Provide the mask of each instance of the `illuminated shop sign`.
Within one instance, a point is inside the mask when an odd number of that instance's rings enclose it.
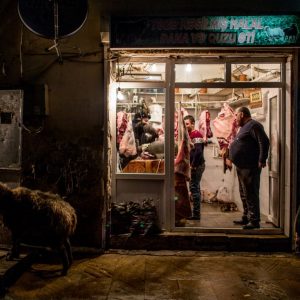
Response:
[[[160,17],[111,18],[111,28],[110,35],[112,48],[138,48],[153,47],[157,48],[168,47],[226,46],[250,47],[253,46],[300,46],[300,16],[292,15],[276,16],[213,16],[191,17],[168,17],[164,18]]]

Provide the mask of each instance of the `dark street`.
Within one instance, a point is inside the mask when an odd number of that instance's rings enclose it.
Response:
[[[194,299],[220,300],[235,299],[290,299],[295,300],[300,298],[300,259],[292,254],[282,253],[265,254],[251,253],[173,251],[160,251],[154,252],[117,250],[113,253],[109,253],[89,259],[76,260],[69,271],[68,275],[63,277],[59,275],[61,265],[34,264],[31,269],[24,273],[16,283],[10,287],[4,299],[10,300],[21,299],[44,299],[126,299],[130,300],[141,299],[149,300]]]

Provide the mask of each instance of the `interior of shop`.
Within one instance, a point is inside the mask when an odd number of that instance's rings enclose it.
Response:
[[[115,66],[118,79],[114,78],[115,108],[116,124],[114,140],[116,144],[115,161],[115,174],[120,175],[163,175],[166,171],[167,159],[174,159],[175,167],[171,168],[176,175],[176,161],[180,144],[184,138],[182,117],[192,115],[196,120],[195,129],[202,131],[205,139],[204,155],[205,159],[205,169],[201,181],[201,220],[184,220],[184,227],[192,229],[240,229],[232,221],[241,217],[242,205],[239,194],[239,186],[235,168],[227,170],[224,163],[224,150],[230,145],[236,109],[245,105],[250,109],[252,117],[263,125],[270,140],[271,147],[267,165],[262,171],[260,194],[261,230],[275,229],[279,226],[280,184],[280,134],[282,127],[280,111],[282,106],[283,94],[280,84],[282,80],[282,63],[265,61],[243,63],[174,63],[174,85],[170,93],[164,85],[135,86],[134,82],[164,82],[166,78],[166,63],[120,62]],[[157,185],[152,177],[148,179],[149,189],[137,191],[137,181],[128,177],[125,183],[115,185],[115,198],[118,203],[130,200],[140,201],[142,196],[154,199],[155,205],[159,206],[159,214],[163,215],[168,206],[161,203],[165,196],[163,184]],[[174,152],[167,155],[169,140],[173,138]],[[174,183],[170,193],[176,202],[176,188]],[[133,83],[126,88],[120,85],[121,81]],[[183,226],[176,223],[175,228]],[[176,214],[176,208],[170,211]],[[147,130],[140,130],[143,126]],[[188,181],[185,182],[188,190]],[[191,208],[193,203],[189,201]],[[174,106],[169,108],[169,104]]]

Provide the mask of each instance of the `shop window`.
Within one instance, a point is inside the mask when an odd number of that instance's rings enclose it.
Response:
[[[117,167],[117,173],[150,173],[155,174],[164,173],[164,159],[165,155],[164,144],[164,132],[165,88],[128,88],[124,89],[118,88],[117,93],[116,130]]]
[[[257,64],[232,64],[232,68],[231,77],[232,82],[281,82],[281,64],[267,64],[261,63]]]
[[[175,82],[203,82],[207,83],[212,82],[225,82],[225,64],[175,64]]]

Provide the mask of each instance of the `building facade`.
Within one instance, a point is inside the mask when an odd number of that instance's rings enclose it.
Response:
[[[284,3],[274,2],[263,10],[257,10],[255,5],[218,1],[213,5],[195,2],[162,4],[157,1],[141,5],[135,3],[88,1],[87,17],[76,32],[66,36],[43,37],[32,32],[20,17],[17,1],[10,1],[3,12],[0,50],[2,62],[1,87],[2,91],[21,90],[23,104],[20,164],[16,169],[3,165],[1,180],[60,193],[75,206],[80,218],[74,244],[103,247],[119,243],[119,233],[147,237],[149,227],[162,230],[162,236],[166,234],[234,236],[245,235],[244,231],[232,223],[242,209],[238,193],[238,186],[235,170],[224,172],[220,152],[223,140],[228,136],[228,124],[223,120],[232,120],[235,108],[247,105],[251,110],[253,117],[263,124],[272,144],[268,166],[262,173],[261,194],[262,229],[246,233],[250,238],[254,234],[265,240],[279,235],[293,248],[294,225],[298,202],[298,72],[299,67],[298,52],[300,32],[299,7],[292,1]],[[201,222],[189,221],[182,226],[177,223],[179,193],[175,183],[177,146],[180,135],[180,111],[193,115],[199,123],[201,112],[208,112],[213,136],[208,138],[205,150],[206,167],[201,181],[202,217]],[[149,111],[151,125],[159,133],[154,142],[150,140],[150,147],[136,153],[119,133],[118,117],[127,117],[123,132],[139,113]],[[132,225],[133,213],[123,220],[119,212],[128,209],[130,201],[139,206],[140,212]],[[150,206],[152,214],[144,216]],[[115,209],[117,218],[110,213]],[[149,241],[153,236],[150,229]]]

